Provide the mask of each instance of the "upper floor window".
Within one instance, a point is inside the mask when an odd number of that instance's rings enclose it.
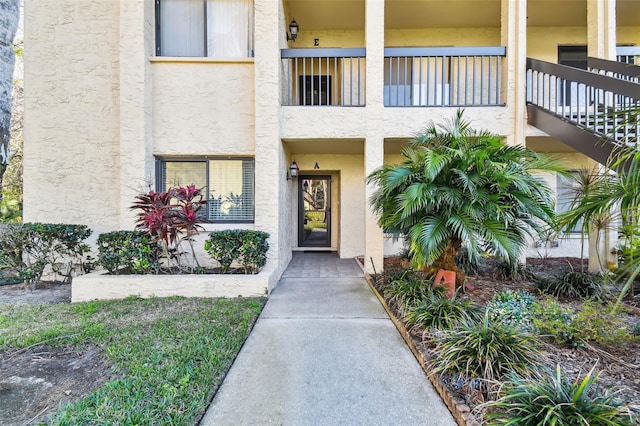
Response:
[[[253,41],[254,11],[253,0],[156,0],[156,56],[198,57],[235,58],[253,57]]]

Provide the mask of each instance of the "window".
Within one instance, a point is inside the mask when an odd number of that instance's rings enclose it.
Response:
[[[563,176],[559,174],[557,175],[556,198],[556,213],[559,214],[570,210],[572,201],[581,193],[581,188],[580,181],[582,180],[581,175],[589,172],[575,170],[571,172],[571,176]],[[582,228],[582,220],[574,229],[567,230],[564,232],[581,232]]]
[[[253,57],[253,0],[156,0],[156,55],[163,56],[204,57],[231,58]]]
[[[192,185],[203,189],[207,200],[206,213],[206,220],[210,222],[254,222],[254,160],[250,158],[221,159],[213,158],[194,159],[157,159],[157,178],[156,187],[163,192],[170,187]]]

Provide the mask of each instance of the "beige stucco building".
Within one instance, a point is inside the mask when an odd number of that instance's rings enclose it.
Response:
[[[570,64],[590,56],[614,60],[619,46],[640,46],[640,2],[631,0],[33,0],[25,0],[25,86],[24,221],[85,223],[98,232],[133,228],[132,199],[150,185],[158,189],[175,184],[194,184],[208,188],[207,230],[246,226],[271,233],[269,259],[276,280],[288,263],[294,250],[336,250],[341,257],[365,256],[367,269],[382,269],[382,257],[392,249],[366,202],[374,189],[364,183],[367,175],[385,163],[398,161],[401,144],[429,123],[451,118],[459,107],[476,126],[504,136],[506,142],[561,155],[573,167],[597,164],[587,156],[528,123],[527,106],[529,84],[527,58]],[[565,256],[576,245],[570,239],[551,249]],[[297,38],[291,41],[290,26],[293,20],[298,26]],[[292,178],[289,169],[295,161],[299,176]]]

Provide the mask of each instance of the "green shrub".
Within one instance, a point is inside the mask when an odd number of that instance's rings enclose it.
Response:
[[[117,231],[100,234],[97,240],[98,252],[98,263],[111,274],[139,274],[158,273],[161,265],[160,259],[161,255],[161,248],[157,243],[151,241],[151,237],[142,231]]]
[[[541,335],[551,337],[556,343],[567,344],[576,347],[581,344],[577,337],[572,332],[570,325],[573,320],[573,315],[571,311],[554,298],[548,298],[538,303],[534,310],[534,315],[532,319],[534,329]]]
[[[0,235],[0,269],[16,272],[29,286],[31,290],[35,289],[48,265],[54,272],[63,276],[65,282],[69,282],[74,271],[79,267],[85,271],[85,256],[90,250],[88,245],[83,242],[91,235],[91,231],[86,225],[55,224],[38,223],[27,223],[12,225],[3,225]]]
[[[541,292],[558,297],[579,298],[591,298],[602,299],[606,297],[602,277],[585,272],[575,271],[571,271],[558,278],[542,279],[538,280],[538,287]]]
[[[220,265],[220,273],[229,273],[231,264],[235,261],[241,265],[246,273],[256,274],[266,263],[266,255],[269,247],[267,241],[269,237],[268,233],[260,231],[235,229],[237,230],[229,230],[215,231],[209,234],[209,238],[205,242],[205,249]]]
[[[524,333],[515,327],[489,321],[486,314],[480,321],[464,321],[454,328],[440,331],[434,335],[434,339],[436,355],[436,371],[447,375],[462,376],[468,379],[476,379],[486,382],[491,382],[504,379],[510,371],[523,373],[539,358],[538,342],[534,336],[528,333]]]
[[[239,249],[240,257],[240,264],[245,268],[245,273],[252,274],[257,274],[262,267],[266,264],[267,259],[266,255],[269,247],[267,241],[269,237],[268,233],[261,231],[254,231],[250,230],[245,232],[241,232],[242,243]]]
[[[507,325],[517,326],[526,330],[530,330],[533,326],[532,321],[536,300],[534,296],[524,291],[517,291],[507,290],[494,295],[487,305],[487,313],[490,321],[497,322]]]
[[[397,308],[401,316],[405,316],[409,308],[423,304],[432,292],[432,279],[426,279],[419,274],[412,271],[404,271],[400,277],[390,282],[384,290],[384,298],[389,301],[391,305]]]
[[[562,374],[559,365],[554,373],[532,378],[511,377],[511,382],[504,387],[502,397],[489,405],[498,410],[488,413],[489,425],[579,425],[602,426],[618,426],[631,425],[632,421],[628,409],[610,395],[600,393],[593,386],[598,377],[593,368],[582,380],[578,379],[572,383]]]
[[[406,316],[407,324],[412,328],[423,327],[427,330],[434,329],[442,329],[451,328],[463,321],[468,321],[477,320],[479,315],[479,309],[470,300],[463,300],[457,297],[457,293],[451,298],[446,297],[441,291],[433,291],[428,294],[426,299],[422,304],[408,308],[408,312]]]
[[[239,251],[241,244],[240,230],[223,230],[221,231],[215,231],[209,234],[209,238],[205,242],[205,249],[220,265],[221,274],[227,273],[234,260],[238,259],[240,255]]]
[[[550,299],[541,303],[537,309],[533,320],[534,326],[541,335],[548,335],[558,343],[579,347],[589,342],[607,345],[615,345],[630,340],[634,338],[624,322],[616,313],[614,306],[609,304],[605,305],[598,301],[590,299],[584,301],[581,308],[576,312],[572,312],[555,300]]]

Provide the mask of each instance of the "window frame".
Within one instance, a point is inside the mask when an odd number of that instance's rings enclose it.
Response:
[[[208,0],[202,0],[204,17],[203,42],[204,54],[196,56],[187,56],[163,55],[162,50],[161,9],[162,7],[162,0],[155,0],[155,8],[154,15],[155,21],[154,25],[155,31],[155,57],[174,57],[197,58],[203,58],[216,59],[216,57],[209,57],[208,34],[208,27],[209,27],[207,19],[208,13]],[[251,49],[248,56],[236,59],[246,59],[253,58],[255,54],[254,50]],[[255,31],[255,16],[251,24],[254,28],[252,31],[252,37],[256,38],[254,34]],[[255,40],[255,38],[252,42],[252,47]],[[255,7],[255,3],[251,4]]]
[[[560,197],[558,196],[560,192],[560,183],[564,185],[565,192],[570,195],[574,188],[573,184],[575,175],[581,171],[578,169],[571,169],[567,171],[572,176],[564,176],[560,174],[556,174],[556,202],[555,211],[556,215],[563,213],[570,209],[571,199],[565,200],[563,198],[563,205],[566,205],[566,209],[560,210]],[[571,229],[562,228],[562,233],[570,235],[575,235],[583,232],[582,220],[575,228]]]
[[[199,163],[205,163],[205,172],[206,190],[204,195],[206,203],[205,217],[203,222],[209,224],[251,224],[255,223],[256,190],[255,177],[255,157],[249,156],[190,156],[186,157],[172,156],[155,156],[155,186],[157,191],[166,191],[167,187],[166,188],[163,170],[163,165],[168,162]],[[235,220],[226,220],[212,219],[210,215],[209,204],[210,206],[210,192],[211,184],[209,180],[210,172],[210,163],[212,160],[217,161],[245,161],[250,160],[253,165],[252,184],[253,192],[251,195],[252,200],[251,219]],[[188,185],[191,183],[184,183]]]

